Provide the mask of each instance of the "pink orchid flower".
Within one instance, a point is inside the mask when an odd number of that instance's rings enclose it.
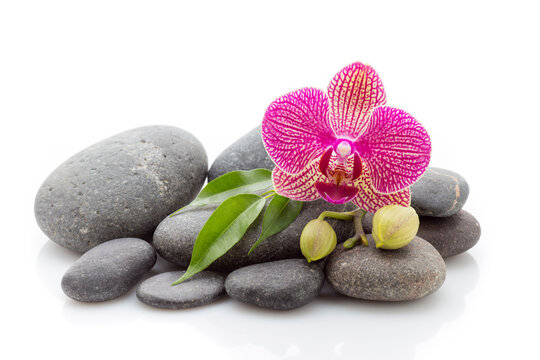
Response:
[[[350,201],[362,209],[372,212],[385,205],[396,204],[406,206],[410,204],[410,186],[423,174],[430,160],[431,145],[429,136],[420,123],[405,111],[385,106],[386,97],[382,82],[372,67],[359,63],[354,63],[342,69],[333,79],[328,87],[328,95],[320,89],[304,88],[285,95],[272,102],[265,113],[262,125],[262,137],[267,152],[276,165],[272,175],[276,193],[301,201],[312,201],[321,197],[330,203],[344,203]]]

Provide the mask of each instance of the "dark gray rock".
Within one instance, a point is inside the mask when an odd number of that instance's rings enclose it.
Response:
[[[207,271],[200,272],[179,285],[171,286],[171,284],[183,275],[186,271],[173,271],[156,275],[144,281],[137,287],[136,296],[141,302],[154,307],[169,309],[182,309],[195,307],[211,303],[220,297],[224,292],[224,282],[225,278],[221,275],[213,272]]]
[[[305,225],[311,220],[318,217],[324,210],[349,211],[353,209],[354,205],[333,205],[321,200],[310,202],[305,202],[302,211],[294,222],[286,229],[266,239],[248,256],[248,252],[261,233],[262,221],[265,208],[259,217],[246,232],[243,238],[223,256],[214,262],[208,269],[222,271],[230,271],[247,265],[277,260],[295,258],[303,258],[299,244],[300,235]],[[189,265],[193,248],[197,235],[215,208],[186,210],[175,216],[165,218],[159,225],[154,234],[153,243],[156,250],[163,258],[182,267],[186,267]],[[338,237],[338,241],[343,241],[354,235],[354,228],[352,222],[341,221],[327,218],[327,220],[334,228]]]
[[[67,270],[62,279],[61,285],[65,294],[75,300],[86,302],[98,302],[112,299],[124,294],[137,284],[146,273],[150,271],[156,261],[156,253],[150,244],[143,240],[134,238],[123,238],[109,241],[95,247],[84,254]]]
[[[417,236],[431,243],[439,252],[443,258],[445,258],[463,253],[473,247],[479,240],[481,233],[480,225],[473,215],[464,210],[463,210],[452,216],[443,218],[420,216],[420,224]],[[364,229],[366,233],[370,233],[372,229],[372,222],[373,214],[367,213],[363,220]]]
[[[469,194],[469,186],[465,179],[460,175],[452,171],[440,168],[429,167],[420,179],[416,183],[411,186],[411,205],[420,216],[445,217],[452,216],[461,210],[467,199]]]
[[[309,265],[305,259],[290,259],[253,265],[242,268],[230,273],[225,282],[225,288],[229,296],[239,301],[267,308],[279,310],[287,310],[296,308],[311,302],[318,294],[324,282],[324,275],[320,267],[313,264]]]
[[[186,131],[171,126],[150,126],[130,130],[116,135],[87,148],[70,158],[51,173],[39,189],[35,201],[35,216],[40,227],[50,239],[67,248],[82,252],[108,240],[124,237],[148,238],[166,215],[191,202],[203,185],[207,171],[207,160],[205,151],[199,141]]]
[[[261,126],[258,126],[231,145],[218,156],[212,164],[208,173],[208,182],[228,172],[238,170],[250,170],[258,168],[265,168],[271,170],[276,166],[269,157],[263,145],[261,131]]]
[[[443,218],[425,217],[420,217],[420,227],[417,235],[429,242],[437,249],[443,258],[445,258],[463,253],[473,247],[479,240],[481,233],[480,225],[476,218],[465,210],[463,210],[450,217]]]
[[[402,301],[418,299],[430,294],[437,290],[444,282],[446,274],[445,262],[435,248],[423,239],[416,237],[406,246],[397,250],[382,250],[375,248],[372,237],[368,235],[370,246],[366,247],[360,245],[348,250],[339,245],[329,257],[325,269],[327,282],[338,292],[351,297],[369,300],[388,301]]]

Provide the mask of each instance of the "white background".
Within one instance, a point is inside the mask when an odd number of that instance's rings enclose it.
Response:
[[[463,359],[494,358],[539,359],[538,241],[538,103],[540,98],[539,13],[536,1],[333,1],[146,1],[17,1],[0,1],[1,221],[2,226],[0,319],[2,330],[0,352],[5,359],[54,355],[55,359],[141,358],[216,359],[376,359]],[[447,280],[438,292],[420,301],[394,304],[374,303],[333,296],[327,289],[316,301],[295,311],[274,312],[243,305],[227,298],[211,306],[182,311],[161,311],[139,304],[132,292],[116,300],[98,304],[81,304],[67,298],[60,289],[60,277],[78,256],[48,241],[33,219],[33,199],[40,184],[53,169],[72,154],[104,138],[133,127],[154,124],[176,125],[194,133],[204,144],[211,162],[225,147],[259,123],[268,104],[281,95],[306,85],[325,89],[332,76],[344,66],[358,60],[375,66],[385,85],[390,106],[402,108],[416,116],[429,131],[433,144],[432,165],[455,170],[469,180],[471,192],[465,208],[479,219],[483,232],[479,244],[466,254],[448,260]],[[168,268],[161,262],[153,273]]]

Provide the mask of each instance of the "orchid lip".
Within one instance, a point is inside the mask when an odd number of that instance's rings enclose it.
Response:
[[[359,189],[357,188],[345,185],[339,185],[331,183],[321,182],[317,182],[315,185],[316,189],[323,199],[331,203],[338,204],[345,203],[350,201],[355,198],[359,191]]]

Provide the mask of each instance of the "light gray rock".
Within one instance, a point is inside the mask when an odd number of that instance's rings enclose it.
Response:
[[[481,233],[481,228],[479,223],[473,215],[464,210],[462,210],[456,214],[449,217],[440,218],[436,217],[420,216],[420,224],[417,236],[431,243],[439,252],[443,258],[445,258],[463,253],[473,247],[479,240]],[[372,229],[372,222],[373,214],[367,213],[363,220],[364,230],[369,234]]]
[[[252,265],[234,271],[226,278],[225,288],[229,296],[239,301],[267,308],[278,310],[290,310],[304,305],[312,301],[318,294],[324,282],[324,275],[320,267],[313,264],[309,265],[305,259],[291,259]]]
[[[136,296],[141,302],[154,307],[169,309],[182,309],[200,306],[211,303],[218,299],[224,292],[224,282],[225,278],[221,275],[213,272],[207,271],[200,272],[179,285],[171,286],[171,284],[183,275],[186,271],[173,271],[156,275],[144,281],[137,287]]]
[[[445,217],[451,216],[457,213],[461,210],[467,199],[469,194],[469,186],[465,179],[460,175],[452,171],[440,168],[429,167],[420,179],[416,183],[411,186],[411,205],[420,216]]]
[[[212,164],[208,173],[208,182],[228,172],[238,170],[250,170],[258,168],[265,168],[271,170],[276,166],[269,157],[263,145],[261,131],[261,126],[258,126],[231,145],[220,154]]]
[[[146,273],[150,271],[156,261],[156,253],[150,244],[143,240],[134,238],[123,238],[109,241],[95,247],[80,257],[67,271],[62,278],[61,285],[62,289],[66,295],[73,299],[84,302],[99,302],[109,300],[124,294],[139,282]]]
[[[397,250],[383,250],[375,248],[372,237],[368,235],[370,246],[366,247],[360,245],[348,250],[339,245],[328,258],[325,269],[327,282],[338,292],[351,297],[368,300],[389,301],[402,301],[418,299],[430,294],[437,290],[444,282],[446,275],[446,269],[445,262],[435,248],[423,239],[416,237],[406,246]]]
[[[205,151],[200,142],[189,133],[179,128],[167,126],[148,126],[134,129],[115,135],[83,150],[69,159],[52,172],[39,189],[35,201],[35,216],[40,227],[50,239],[67,248],[80,252],[84,252],[99,244],[112,239],[123,237],[148,238],[166,215],[191,202],[203,185],[207,171],[207,159]]]
[[[300,235],[305,225],[311,220],[318,217],[324,210],[343,211],[349,211],[353,209],[354,205],[333,205],[321,200],[310,202],[305,202],[302,210],[294,222],[286,229],[266,239],[248,256],[248,251],[258,238],[261,232],[264,209],[259,217],[246,232],[243,238],[223,256],[214,262],[209,269],[220,271],[230,271],[247,265],[277,260],[295,258],[303,258],[299,244]],[[153,243],[156,250],[163,258],[182,267],[186,267],[189,265],[193,248],[197,235],[215,208],[186,210],[175,216],[165,218],[159,225],[154,234]],[[338,241],[343,241],[354,235],[354,227],[352,223],[333,219],[326,219],[334,228],[338,237]]]

